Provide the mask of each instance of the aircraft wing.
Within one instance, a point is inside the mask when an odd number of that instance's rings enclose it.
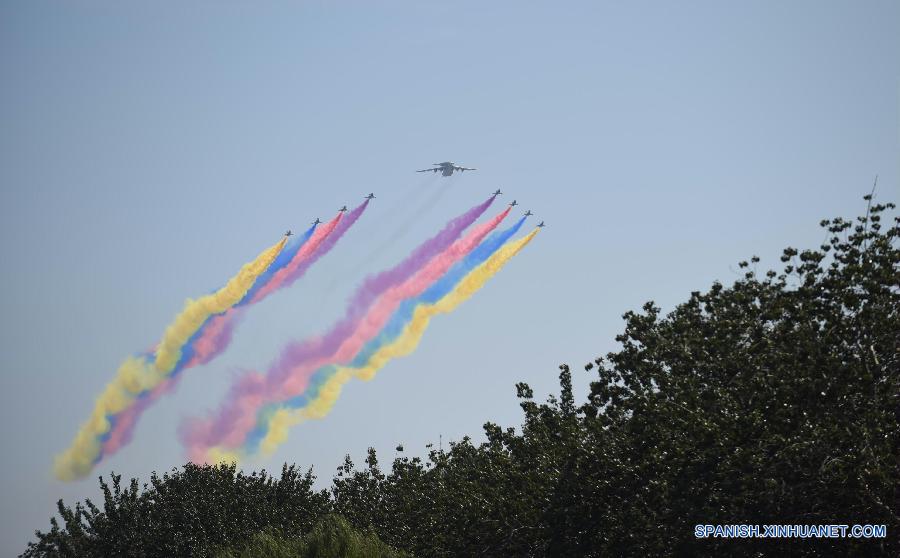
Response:
[[[428,169],[418,170],[415,172],[437,172],[441,170],[440,168],[432,168]]]
[[[469,171],[478,170],[475,168],[458,167],[454,167],[455,170],[458,171],[462,172],[463,171]]]

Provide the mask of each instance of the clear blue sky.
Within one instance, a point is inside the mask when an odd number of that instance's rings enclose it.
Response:
[[[179,391],[147,412],[132,444],[96,471],[144,477],[184,462],[175,431],[180,418],[213,408],[239,369],[265,366],[285,341],[313,334],[332,322],[361,276],[394,263],[443,222],[500,187],[550,226],[494,280],[454,314],[435,319],[416,354],[390,364],[373,382],[349,384],[330,417],[298,428],[273,459],[255,465],[277,470],[285,459],[316,468],[323,487],[348,451],[358,463],[372,444],[387,463],[399,442],[412,454],[423,454],[425,443],[476,435],[486,420],[519,425],[514,382],[528,381],[542,397],[555,390],[559,362],[572,363],[581,395],[588,380],[579,365],[616,347],[622,313],[652,298],[666,310],[716,279],[731,283],[740,260],[758,253],[762,267],[777,265],[781,247],[821,244],[820,218],[858,215],[876,173],[881,199],[900,199],[898,112],[900,73],[900,5],[896,2],[407,2],[177,3],[33,2],[0,4],[0,243],[3,255],[0,336],[0,417],[4,454],[0,479],[0,554],[20,553],[34,528],[46,529],[57,497],[69,502],[98,495],[96,479],[64,485],[51,478],[51,458],[67,444],[122,358],[155,342],[185,300],[214,289],[287,228],[299,229],[374,190],[379,197],[353,231],[299,283],[252,310],[229,351],[213,364],[187,373]],[[448,180],[423,178],[411,171],[448,158],[480,169]],[[407,197],[443,187],[441,202],[416,219],[408,219]]]

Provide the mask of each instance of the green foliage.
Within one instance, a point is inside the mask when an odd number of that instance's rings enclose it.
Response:
[[[881,541],[840,540],[786,543],[768,540],[696,540],[692,528],[697,523],[887,524],[889,533],[900,532],[898,455],[900,395],[898,344],[900,328],[898,226],[882,231],[882,214],[893,205],[876,205],[855,223],[839,219],[823,222],[829,241],[818,250],[784,250],[782,272],[755,273],[758,257],[740,265],[747,272],[729,288],[717,282],[705,293],[697,292],[665,318],[651,302],[640,311],[626,313],[621,349],[584,366],[598,374],[584,405],[574,404],[570,368],[561,366],[559,397],[537,405],[527,384],[517,385],[525,417],[521,432],[485,424],[487,442],[476,447],[466,438],[444,453],[432,452],[426,464],[400,457],[389,474],[382,473],[371,450],[365,471],[354,471],[349,460],[340,468],[332,492],[336,507],[358,525],[372,526],[387,543],[423,556],[496,555],[601,556],[605,555],[794,554],[851,553],[897,555],[897,536]]]
[[[345,519],[338,515],[329,514],[323,517],[308,534],[301,539],[292,539],[270,532],[263,532],[253,535],[248,542],[233,550],[226,550],[218,554],[219,558],[404,558],[406,554],[391,548],[379,540],[377,536],[370,532],[362,533],[353,529]]]
[[[377,540],[416,556],[560,556],[833,555],[900,556],[900,259],[898,218],[888,227],[881,221],[892,205],[875,204],[858,220],[823,220],[828,240],[816,250],[784,249],[782,270],[757,273],[758,257],[739,264],[745,274],[729,286],[716,282],[705,292],[695,292],[665,317],[652,302],[626,314],[620,349],[583,367],[596,376],[584,403],[575,403],[570,367],[560,366],[560,395],[538,404],[528,384],[516,385],[525,417],[520,430],[485,423],[486,442],[475,445],[468,437],[450,445],[449,451],[430,451],[426,459],[399,457],[383,472],[371,448],[361,471],[347,458],[334,479],[330,493],[313,493],[310,474],[301,478],[289,467],[278,482],[264,476],[244,476],[231,469],[188,466],[139,490],[135,480],[125,489],[114,475],[111,488],[101,481],[105,499],[102,512],[89,501],[71,508],[58,504],[63,526],[52,518],[50,532],[39,534],[24,556],[208,556],[214,548],[244,548],[275,555],[318,548],[351,553],[351,539],[378,546]],[[694,538],[693,525],[698,524],[886,524],[888,539],[791,541]],[[339,513],[363,536],[333,518],[311,533],[313,522],[328,513]]]
[[[352,529],[345,519],[337,515],[328,515],[324,520],[319,522],[309,535],[304,538],[304,558],[400,558],[408,555],[397,551],[385,544],[372,532],[361,533]]]
[[[759,276],[752,270],[728,289],[717,283],[706,293],[695,293],[664,319],[650,302],[641,313],[627,313],[622,350],[597,361],[600,379],[593,384],[586,414],[597,418],[586,423],[589,438],[608,449],[585,460],[584,484],[591,487],[590,499],[608,502],[614,513],[588,505],[580,510],[618,534],[629,528],[655,534],[639,544],[654,554],[774,553],[773,541],[698,541],[687,535],[695,523],[886,523],[894,538],[888,541],[822,541],[784,546],[792,554],[847,553],[896,555],[900,493],[898,410],[900,406],[898,270],[897,225],[881,233],[881,213],[890,206],[877,205],[855,225],[842,219],[822,222],[830,237],[819,250],[784,250],[784,270]],[[602,530],[582,539],[588,546],[619,553],[636,543]]]
[[[304,546],[302,539],[284,537],[275,531],[268,530],[253,534],[249,540],[239,545],[235,548],[228,548],[216,553],[217,558],[254,558],[258,557],[275,558],[295,558],[304,556],[303,551]]]
[[[152,475],[150,484],[139,488],[136,478],[123,490],[119,475],[112,475],[112,489],[101,477],[100,482],[105,498],[102,511],[89,500],[72,509],[59,502],[58,511],[64,522],[63,528],[53,517],[49,533],[36,532],[37,542],[30,543],[23,557],[70,557],[117,556],[142,557],[171,556],[212,556],[213,549],[248,540],[254,533],[273,528],[289,536],[299,536],[309,530],[317,518],[327,511],[329,504],[327,494],[311,490],[314,479],[311,472],[301,475],[295,466],[284,467],[280,478],[271,477],[265,471],[248,475],[238,471],[234,465],[202,466],[188,464],[163,476]]]

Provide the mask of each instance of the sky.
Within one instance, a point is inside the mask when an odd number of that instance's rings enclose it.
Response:
[[[521,424],[514,383],[527,381],[540,399],[558,390],[558,364],[571,363],[579,401],[592,378],[581,365],[615,348],[624,313],[652,300],[666,311],[716,280],[729,284],[740,277],[737,262],[759,254],[761,271],[775,265],[784,246],[816,247],[824,240],[820,219],[865,213],[864,196],[878,174],[878,200],[900,200],[900,5],[896,2],[511,2],[94,2],[68,3],[35,1],[0,3],[0,246],[3,255],[0,297],[0,464],[0,554],[21,553],[35,529],[47,530],[58,498],[70,503],[99,494],[96,474],[145,478],[185,463],[176,430],[181,418],[208,413],[243,369],[264,370],[285,343],[321,332],[343,313],[345,301],[362,278],[394,264],[425,238],[499,187],[549,226],[457,312],[434,319],[417,353],[389,364],[373,381],[349,383],[329,417],[298,426],[274,456],[244,466],[278,471],[284,461],[313,468],[325,488],[346,453],[360,464],[371,445],[387,467],[403,443],[405,456],[425,455],[425,444],[481,436],[482,423]],[[145,413],[132,444],[101,464],[89,479],[68,484],[55,480],[50,470],[124,357],[154,344],[186,300],[213,291],[287,229],[302,230],[315,218],[329,219],[342,204],[355,205],[370,191],[378,196],[354,228],[296,284],[252,308],[228,351],[211,364],[186,371],[178,390]],[[412,172],[446,159],[479,169],[447,179]]]

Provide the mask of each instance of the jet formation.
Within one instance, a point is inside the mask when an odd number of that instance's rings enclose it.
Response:
[[[415,172],[431,172],[435,173],[440,172],[442,176],[447,177],[451,176],[455,172],[460,172],[477,170],[476,168],[472,168],[460,166],[450,161],[439,163],[434,163],[433,168],[418,170]],[[375,193],[369,193],[364,199],[371,200],[376,198]],[[347,205],[343,205],[338,212],[342,213],[348,211]],[[503,192],[498,188],[493,194],[493,196],[503,195]],[[519,205],[517,200],[513,200],[508,206],[512,207]],[[320,219],[316,218],[311,225],[317,225],[321,223]],[[529,209],[523,216],[527,217],[534,215]],[[542,229],[545,225],[543,220],[536,226]],[[291,230],[285,232],[286,238],[293,235]]]

